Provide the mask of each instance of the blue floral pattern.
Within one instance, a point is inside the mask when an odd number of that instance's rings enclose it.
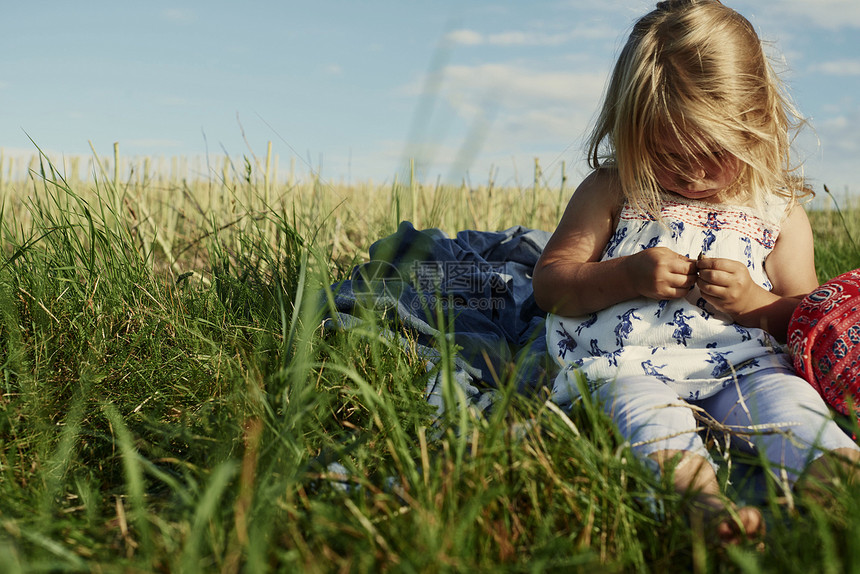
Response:
[[[583,379],[588,389],[597,388],[602,382],[621,376],[649,375],[657,377],[677,390],[681,397],[704,398],[720,390],[738,373],[748,373],[762,368],[790,365],[790,361],[776,341],[763,330],[736,325],[729,317],[710,306],[694,286],[684,298],[659,301],[643,298],[623,302],[596,313],[581,317],[563,317],[550,314],[547,318],[548,345],[561,369],[554,386],[554,393],[569,397],[577,395],[576,380]],[[764,261],[775,245],[787,205],[785,201],[774,201],[760,210],[698,202],[672,196],[665,198],[660,219],[656,219],[627,204],[622,208],[616,228],[603,252],[602,260],[625,256],[659,245],[693,258],[703,252],[709,257],[729,258],[743,263],[756,283],[770,290],[771,285],[764,270]]]

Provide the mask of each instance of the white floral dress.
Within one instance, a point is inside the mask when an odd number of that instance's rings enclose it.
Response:
[[[790,368],[790,359],[774,338],[762,329],[744,327],[735,323],[726,315],[717,311],[702,298],[697,286],[685,298],[658,301],[646,298],[628,300],[587,316],[565,317],[551,314],[546,318],[548,350],[561,369],[554,382],[553,397],[558,404],[568,404],[578,397],[577,376],[582,377],[590,392],[614,378],[647,375],[658,378],[674,389],[682,399],[698,400],[714,394],[731,382],[735,374],[745,374],[772,367]],[[627,204],[623,206],[616,229],[602,254],[602,261],[633,254],[648,248],[663,246],[691,258],[700,256],[728,258],[745,263],[754,282],[769,290],[773,288],[764,270],[765,259],[773,248],[786,213],[787,202],[777,195],[762,210],[694,201],[673,195],[664,199],[661,222]]]

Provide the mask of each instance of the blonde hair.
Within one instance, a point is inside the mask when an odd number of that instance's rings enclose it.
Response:
[[[670,168],[682,174],[684,166],[668,154],[657,153],[658,143],[668,137],[680,141],[683,153],[715,161],[725,152],[739,159],[742,169],[731,188],[732,198],[759,206],[770,193],[785,195],[793,201],[809,193],[790,163],[790,147],[793,135],[803,122],[782,89],[781,83],[767,58],[758,35],[748,20],[717,0],[672,0],[657,3],[657,8],[637,21],[617,61],[589,142],[588,158],[591,168],[615,167],[627,199],[654,216],[659,213],[661,189],[655,177],[655,167]]]

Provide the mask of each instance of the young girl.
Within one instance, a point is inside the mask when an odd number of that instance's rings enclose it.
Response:
[[[547,344],[561,368],[553,389],[556,402],[575,401],[582,383],[600,402],[639,456],[650,458],[668,470],[678,491],[692,495],[698,515],[717,519],[717,533],[726,543],[763,532],[764,522],[757,508],[735,508],[721,497],[713,463],[698,432],[694,408],[733,428],[763,425],[771,432],[733,436],[739,447],[763,454],[791,486],[802,476],[825,478],[836,473],[835,459],[847,465],[859,459],[860,450],[830,418],[826,406],[809,384],[795,375],[779,341],[785,340],[787,322],[801,298],[817,287],[810,225],[798,200],[805,192],[789,170],[789,145],[796,115],[783,94],[750,22],[716,0],[673,0],[662,2],[635,25],[615,67],[589,146],[589,162],[594,171],[577,189],[535,269],[533,283],[536,302],[547,311]]]

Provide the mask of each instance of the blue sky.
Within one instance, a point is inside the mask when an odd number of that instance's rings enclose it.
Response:
[[[6,156],[29,155],[36,151],[28,136],[51,156],[91,155],[89,140],[100,154],[110,155],[117,141],[124,156],[265,155],[268,140],[279,157],[281,175],[293,157],[299,175],[314,168],[330,181],[391,181],[414,156],[422,180],[449,179],[485,183],[492,172],[497,184],[531,185],[535,156],[552,182],[565,161],[572,184],[586,172],[581,141],[596,110],[612,62],[632,22],[654,5],[640,0],[448,1],[367,0],[350,2],[329,0],[236,3],[223,1],[69,2],[28,0],[5,6],[0,69],[0,144]],[[806,159],[806,173],[817,187],[860,192],[860,4],[856,0],[741,0],[726,3],[748,16],[786,62],[779,66],[800,109],[815,126],[801,138],[798,150]]]

